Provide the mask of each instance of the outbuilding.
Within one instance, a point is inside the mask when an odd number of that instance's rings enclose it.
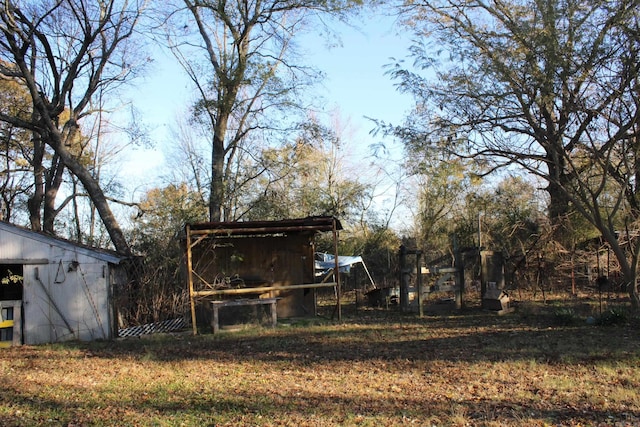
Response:
[[[339,219],[329,216],[270,221],[216,222],[189,224],[185,225],[186,243],[186,256],[192,323],[194,334],[198,333],[198,326],[208,323],[208,311],[213,311],[211,324],[214,332],[218,330],[218,310],[247,305],[253,307],[263,303],[270,306],[274,325],[279,317],[289,318],[316,314],[316,288],[334,288],[336,297],[335,312],[340,319],[340,304],[341,292],[339,275],[335,276],[332,282],[317,283],[315,279],[314,259],[315,247],[314,237],[321,232],[332,232],[334,251],[337,252],[338,231],[342,229]],[[338,269],[337,257],[333,268]]]
[[[123,264],[125,258],[111,251],[89,247],[0,221],[0,304],[2,316],[0,320],[0,346],[50,343],[71,340],[89,341],[99,339],[113,339],[117,334],[117,320],[114,302],[114,290],[126,280]]]

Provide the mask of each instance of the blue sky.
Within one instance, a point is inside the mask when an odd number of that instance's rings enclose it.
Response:
[[[324,95],[330,103],[339,108],[342,113],[363,124],[368,132],[371,125],[362,119],[366,116],[393,122],[399,122],[410,105],[410,98],[397,92],[390,77],[385,75],[385,66],[393,62],[393,58],[404,58],[407,54],[408,40],[397,33],[393,25],[393,19],[384,17],[375,17],[362,22],[356,30],[343,24],[336,27],[336,31],[340,34],[342,45],[338,47],[322,48],[322,41],[312,36],[304,39],[318,48],[308,60],[319,69],[323,70],[327,75]]]

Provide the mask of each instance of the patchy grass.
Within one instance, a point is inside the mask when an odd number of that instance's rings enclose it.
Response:
[[[578,308],[562,313],[570,315],[571,322],[557,322],[558,305],[530,303],[521,312],[499,317],[472,308],[459,313],[434,312],[424,317],[383,310],[346,311],[343,323],[320,321],[294,323],[274,329],[254,327],[213,335],[170,334],[115,341],[13,348],[0,351],[0,425],[7,426],[363,426],[399,425],[440,426],[615,426],[640,425],[640,324],[630,315],[624,324],[602,325],[579,321],[583,313]]]

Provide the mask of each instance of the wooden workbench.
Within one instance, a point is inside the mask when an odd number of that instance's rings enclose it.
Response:
[[[272,325],[274,328],[277,324],[277,313],[276,306],[278,298],[256,298],[254,299],[238,299],[230,300],[212,301],[213,313],[212,325],[213,333],[217,333],[219,330],[219,309],[223,307],[252,306],[263,305],[270,305],[271,313]]]

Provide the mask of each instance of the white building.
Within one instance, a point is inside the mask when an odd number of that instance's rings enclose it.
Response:
[[[124,258],[111,251],[90,248],[0,221],[0,304],[2,317],[0,321],[0,346],[24,344],[39,344],[72,340],[112,339],[117,335],[117,319],[114,303],[114,291],[125,278],[121,264]]]

